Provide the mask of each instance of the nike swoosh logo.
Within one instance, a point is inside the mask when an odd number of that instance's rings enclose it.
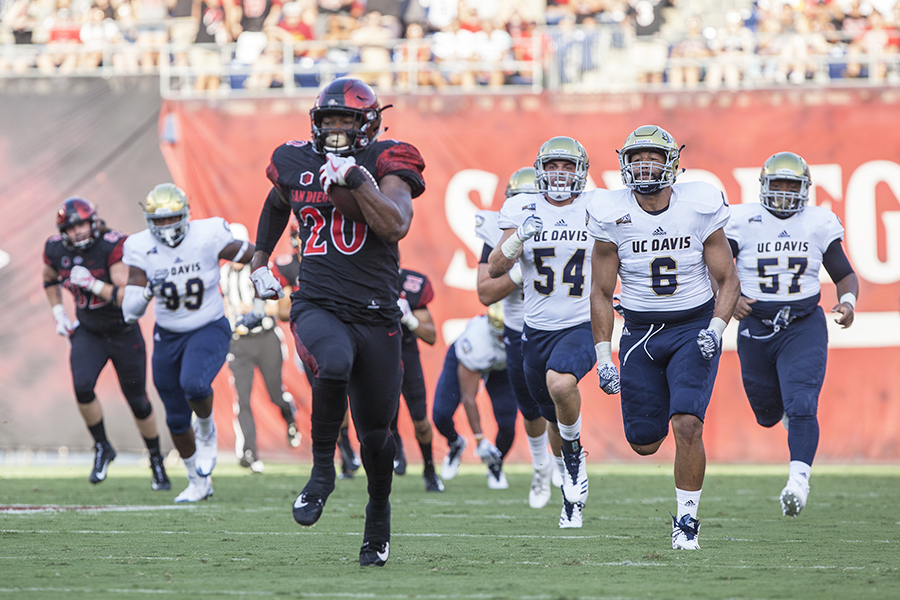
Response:
[[[380,561],[385,561],[388,559],[389,555],[389,543],[386,543],[384,552],[376,552],[377,555]]]
[[[400,331],[398,330],[396,330],[391,332],[387,335],[390,337],[392,337]]]

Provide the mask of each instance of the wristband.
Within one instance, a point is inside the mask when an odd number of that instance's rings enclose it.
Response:
[[[608,363],[612,363],[611,348],[611,342],[600,342],[595,345],[595,350],[598,364]]]
[[[96,278],[90,285],[89,290],[92,294],[99,297],[106,283]]]
[[[367,179],[367,178],[358,167],[349,169],[345,177],[346,187],[351,190],[355,190],[362,186]]]
[[[60,320],[61,318],[65,318],[65,307],[61,304],[57,304],[52,306],[52,312],[55,320]]]
[[[505,240],[500,248],[505,257],[511,260],[515,259],[523,244],[522,240],[515,233]]]
[[[252,313],[259,315],[265,315],[265,300],[258,297],[254,297],[252,304]]]
[[[231,260],[233,262],[240,262],[247,250],[250,242],[243,241],[242,245]]]
[[[857,298],[854,294],[849,292],[842,295],[839,300],[839,304],[849,304],[854,311]]]
[[[118,297],[119,286],[113,285],[112,288],[111,296],[110,300],[113,304],[117,304],[118,302],[117,295]]]
[[[720,340],[727,325],[725,321],[717,317],[713,317],[710,322],[708,329],[715,331]]]

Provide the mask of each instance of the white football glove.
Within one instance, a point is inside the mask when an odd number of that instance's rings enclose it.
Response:
[[[721,345],[722,335],[726,326],[725,321],[717,317],[713,317],[708,327],[699,332],[697,342],[701,353],[704,359],[711,360],[721,351]]]
[[[256,291],[260,298],[265,299],[281,299],[284,295],[282,287],[276,279],[270,272],[267,266],[260,266],[250,274],[251,279],[254,284]]]
[[[406,298],[399,298],[397,303],[402,312],[401,320],[400,321],[405,327],[411,331],[413,331],[417,329],[419,325],[418,319],[412,313],[412,311],[408,301]]]
[[[168,273],[167,269],[159,269],[154,274],[148,281],[148,282],[144,289],[143,296],[148,302],[155,296],[161,296],[161,286],[165,283]]]
[[[542,220],[538,217],[533,215],[526,218],[524,222],[517,228],[516,233],[517,237],[523,242],[542,232],[543,226]]]
[[[99,295],[105,284],[93,276],[87,268],[81,265],[75,265],[71,270],[69,277],[69,282],[73,285],[91,293],[95,295]]]
[[[77,320],[73,323],[69,320],[62,304],[58,304],[51,307],[56,324],[56,332],[60,335],[68,338],[79,324]]]
[[[498,448],[486,438],[482,438],[478,443],[475,449],[475,454],[480,458],[482,462],[489,465],[498,463],[502,460],[502,456]]]
[[[354,156],[342,157],[329,152],[326,155],[327,159],[325,163],[319,170],[320,183],[326,194],[332,185],[347,186],[346,176],[349,170],[357,166]]]
[[[620,390],[620,380],[618,371],[614,363],[610,362],[605,362],[597,365],[597,371],[600,387],[606,394],[611,395],[618,393]]]

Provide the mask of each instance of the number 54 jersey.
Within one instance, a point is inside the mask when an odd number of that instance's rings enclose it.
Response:
[[[144,271],[148,279],[165,276],[165,280],[156,299],[154,308],[157,324],[164,329],[175,332],[193,331],[224,316],[224,302],[219,288],[220,272],[220,252],[235,239],[227,224],[221,217],[189,221],[188,231],[179,245],[173,248],[157,240],[147,229],[130,236],[125,240],[123,262]]]
[[[648,213],[640,207],[631,189],[627,188],[613,191],[599,191],[587,209],[588,231],[598,241],[615,243],[618,248],[621,305],[628,310],[646,312],[665,312],[691,310],[709,301],[713,294],[703,253],[705,240],[716,230],[724,227],[729,218],[729,208],[721,191],[705,182],[674,183],[668,208],[657,214]]]
[[[500,229],[518,228],[530,215],[540,218],[543,224],[543,232],[524,242],[520,261],[523,277],[525,323],[531,328],[543,331],[557,331],[590,321],[591,251],[592,243],[585,225],[585,209],[595,191],[579,194],[570,205],[553,206],[539,194],[520,194],[505,200],[500,212],[498,222]]]

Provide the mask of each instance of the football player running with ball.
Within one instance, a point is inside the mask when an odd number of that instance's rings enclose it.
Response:
[[[146,394],[146,359],[144,339],[138,326],[125,323],[120,309],[129,268],[122,262],[124,235],[109,229],[99,217],[93,205],[83,198],[73,197],[64,201],[57,213],[56,220],[59,234],[48,239],[45,246],[43,277],[45,293],[52,307],[57,333],[68,338],[71,344],[70,361],[76,400],[81,414],[95,442],[95,459],[89,479],[94,485],[105,480],[109,464],[117,455],[106,435],[101,406],[94,391],[97,380],[107,362],[112,361],[123,393],[130,407],[149,452],[152,475],[152,490],[169,490],[171,485],[163,464],[156,421]],[[62,301],[60,285],[66,287],[74,295],[77,320],[72,324],[67,316]]]
[[[592,193],[584,194],[589,165],[588,155],[580,143],[569,137],[554,137],[540,146],[534,166],[539,193],[516,194],[505,201],[499,215],[499,226],[504,232],[488,259],[488,273],[493,278],[504,277],[519,261],[524,285],[524,325],[522,333],[525,378],[530,394],[540,406],[541,413],[561,440],[561,448],[553,450],[563,478],[563,505],[559,525],[562,529],[582,527],[582,510],[589,493],[584,453],[580,442],[581,422],[581,398],[577,384],[594,366],[590,322],[591,255],[589,238],[585,224],[585,210]]]
[[[808,205],[811,182],[808,165],[803,158],[793,152],[779,152],[770,157],[762,166],[760,203],[734,205],[725,232],[735,257],[742,287],[734,316],[740,320],[738,346],[744,388],[758,423],[769,428],[781,421],[787,426],[790,457],[788,482],[779,496],[784,516],[796,517],[806,505],[812,464],[818,444],[817,404],[826,369],[827,349],[826,319],[820,305],[819,269],[823,266],[835,283],[838,300],[832,311],[840,315],[834,320],[845,329],[852,324],[859,289],[858,280],[841,246],[844,230],[838,218],[826,208]]]
[[[125,322],[135,322],[144,314],[151,299],[156,298],[152,367],[154,383],[166,410],[166,419],[174,444],[185,464],[189,486],[175,498],[175,503],[196,502],[212,496],[213,489],[210,475],[216,463],[217,437],[212,413],[213,397],[212,382],[225,362],[231,339],[231,327],[225,315],[223,298],[219,287],[221,259],[246,264],[252,255],[254,246],[248,242],[235,240],[226,222],[219,217],[190,221],[189,201],[184,192],[173,184],[160,184],[149,193],[142,206],[148,228],[128,237],[125,243],[123,262],[129,266],[129,276],[122,306]],[[192,414],[197,415],[192,427]]]
[[[424,193],[424,161],[414,146],[394,140],[379,140],[383,109],[371,87],[354,78],[339,78],[323,87],[311,111],[312,141],[291,141],[275,149],[266,173],[273,186],[262,209],[257,234],[257,250],[250,265],[257,292],[262,298],[275,298],[282,288],[268,270],[268,260],[293,211],[299,221],[302,254],[297,290],[292,295],[291,325],[299,354],[313,373],[311,427],[314,465],[307,483],[293,505],[294,520],[307,527],[316,523],[335,484],[334,452],[349,397],[350,409],[360,443],[362,461],[367,475],[368,500],[360,566],[384,566],[389,554],[391,504],[394,446],[389,427],[398,409],[402,375],[398,241],[407,235],[412,217],[412,199]],[[326,190],[338,188],[344,201],[352,195],[366,222],[353,222],[338,210]]]
[[[635,452],[641,455],[655,454],[666,437],[671,421],[676,447],[674,470],[678,516],[673,516],[672,544],[674,549],[699,549],[697,510],[706,466],[702,436],[705,413],[713,389],[721,348],[721,337],[739,296],[740,284],[723,229],[730,214],[722,192],[707,183],[676,183],[681,149],[664,129],[648,124],[630,133],[618,155],[625,189],[599,192],[588,206],[588,230],[593,238],[593,282],[591,292],[591,315],[601,388],[608,394],[615,394],[620,388],[619,374],[611,358],[613,311],[612,301],[618,275],[621,282],[621,301],[625,322],[619,348],[621,375],[621,401],[626,438]],[[713,293],[710,277],[718,283],[718,296]]]

